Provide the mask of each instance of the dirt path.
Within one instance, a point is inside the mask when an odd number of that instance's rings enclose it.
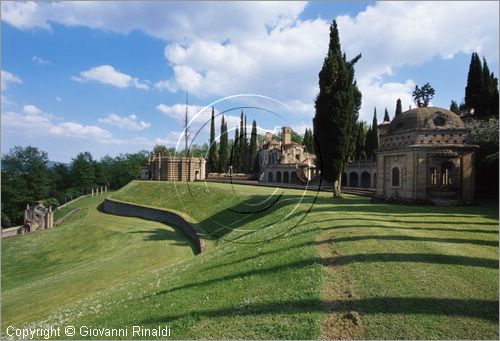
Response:
[[[322,289],[322,299],[325,303],[326,316],[321,324],[321,330],[320,339],[362,339],[364,330],[362,319],[358,312],[351,310],[351,304],[352,300],[357,298],[356,295],[352,276],[343,265],[336,262],[325,261],[340,255],[339,251],[334,242],[320,243],[323,241],[333,238],[333,233],[325,233],[318,236],[317,241],[319,242],[317,248],[320,256],[325,259],[324,264],[326,274]]]

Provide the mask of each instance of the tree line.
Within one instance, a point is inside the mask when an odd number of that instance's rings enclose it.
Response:
[[[55,207],[81,195],[89,193],[91,189],[97,186],[106,186],[111,190],[120,188],[132,180],[139,177],[140,169],[147,161],[148,152],[144,150],[134,153],[121,154],[115,157],[105,156],[99,160],[95,160],[89,151],[80,153],[73,158],[70,164],[57,163],[49,167],[48,153],[32,146],[22,147],[16,146],[2,157],[1,200],[1,224],[3,228],[23,223],[23,212],[27,203],[31,204],[41,200],[47,206]]]

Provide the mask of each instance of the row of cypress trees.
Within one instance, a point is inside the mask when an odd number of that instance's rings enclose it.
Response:
[[[215,137],[215,114],[213,106],[212,108],[209,148],[207,163],[207,172],[212,172],[225,173],[229,171],[229,167],[232,166],[232,171],[242,173],[258,173],[258,160],[257,155],[258,149],[257,142],[257,125],[254,119],[252,123],[252,129],[250,133],[250,138],[248,137],[247,126],[247,119],[242,110],[240,117],[240,126],[235,128],[235,132],[234,139],[230,142],[228,136],[227,122],[222,114],[219,140],[218,144]]]

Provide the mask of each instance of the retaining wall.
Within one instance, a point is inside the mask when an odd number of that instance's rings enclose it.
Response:
[[[205,241],[201,238],[193,225],[188,222],[178,214],[165,210],[141,206],[129,203],[120,202],[109,199],[105,199],[103,203],[103,210],[108,213],[123,216],[136,217],[168,224],[179,229],[190,239],[195,243],[196,253],[202,253],[205,249]]]

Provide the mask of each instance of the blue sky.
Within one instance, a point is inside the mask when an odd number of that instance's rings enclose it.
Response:
[[[302,133],[306,127],[311,127],[319,73],[328,44],[328,26],[333,18],[338,22],[342,47],[350,58],[361,52],[363,56],[356,68],[356,78],[363,94],[362,119],[370,121],[375,106],[380,118],[385,106],[393,116],[396,99],[401,97],[404,110],[411,104],[411,92],[416,84],[431,83],[436,90],[432,105],[448,107],[452,98],[460,102],[463,96],[470,55],[474,51],[487,58],[490,69],[498,76],[499,25],[498,2],[288,2],[264,3],[245,2],[231,3],[205,2],[58,2],[54,3],[2,2],[2,154],[16,145],[34,145],[48,152],[51,160],[68,162],[80,151],[90,151],[96,158],[152,148],[157,143],[175,146],[180,137],[186,92],[189,92],[189,110],[194,143],[204,143],[208,138],[206,123],[211,110],[199,111],[214,102],[217,113],[228,110],[230,128],[236,125],[242,107],[254,106],[263,109],[244,109],[250,123],[255,118],[262,132],[285,124]]]

